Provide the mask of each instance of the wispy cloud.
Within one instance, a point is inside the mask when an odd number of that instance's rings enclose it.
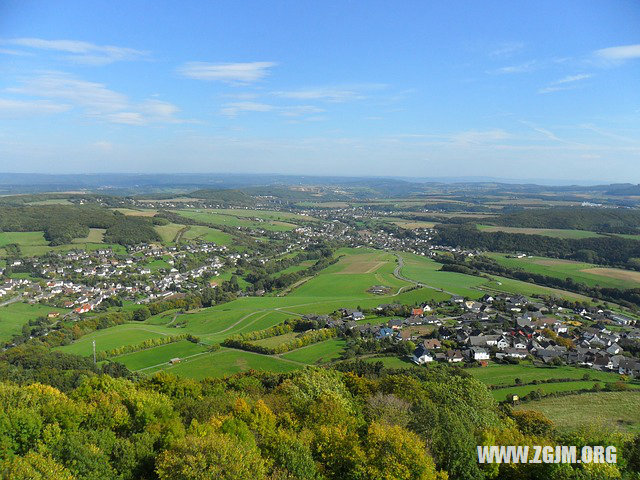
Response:
[[[451,135],[450,138],[454,143],[463,144],[479,144],[504,140],[510,138],[509,133],[501,129],[493,129],[484,131],[472,130],[456,133]]]
[[[339,103],[366,98],[368,92],[385,89],[388,85],[380,84],[364,84],[362,85],[357,85],[338,87],[340,86],[312,87],[292,90],[280,91],[274,91],[270,93],[277,97],[295,100],[317,100],[335,103]]]
[[[246,102],[234,102],[225,104],[220,112],[223,115],[234,117],[245,112],[273,112],[285,117],[301,117],[309,115],[321,113],[325,111],[324,109],[309,105],[279,106],[265,103],[245,101]]]
[[[44,72],[39,75],[25,80],[21,86],[5,89],[11,93],[67,102],[70,106],[82,109],[86,115],[102,119],[112,123],[118,123],[134,125],[141,125],[155,122],[172,123],[182,122],[174,115],[179,111],[175,105],[155,99],[151,99],[138,103],[132,103],[127,96],[118,92],[111,90],[101,83],[86,81],[64,72]]]
[[[526,62],[520,64],[502,67],[497,69],[488,73],[503,74],[512,74],[525,73],[533,71],[539,68],[539,63],[534,60]]]
[[[634,45],[616,46],[597,50],[594,52],[596,56],[602,59],[619,62],[636,58],[640,58],[640,44],[632,44]]]
[[[63,52],[67,53],[66,59],[78,63],[93,65],[104,65],[119,61],[127,61],[140,59],[149,53],[131,48],[120,47],[108,45],[98,45],[88,42],[72,40],[49,40],[37,38],[17,38],[15,39],[2,40],[0,43],[32,49],[36,49]]]
[[[496,58],[500,58],[509,57],[520,51],[524,48],[524,43],[520,42],[508,42],[501,45],[490,52],[489,51],[489,56]]]
[[[265,103],[253,102],[246,101],[244,102],[234,102],[225,104],[221,110],[221,114],[228,116],[236,116],[242,112],[266,112],[274,110],[274,106]]]
[[[552,82],[546,87],[539,90],[539,93],[543,94],[548,93],[575,88],[575,83],[584,80],[591,78],[594,75],[590,74],[578,74],[564,77],[556,81]]]
[[[48,101],[29,101],[1,98],[0,99],[0,115],[4,116],[39,115],[58,113],[64,112],[70,110],[73,106],[64,104],[58,104]]]
[[[259,62],[237,63],[229,63],[217,64],[201,62],[189,62],[178,68],[178,73],[185,77],[199,80],[216,81],[221,81],[233,84],[247,84],[256,82],[266,77],[269,73],[269,69],[277,65],[275,62]]]

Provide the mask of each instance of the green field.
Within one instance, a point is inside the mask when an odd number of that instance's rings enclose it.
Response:
[[[295,350],[281,355],[281,357],[287,359],[307,364],[327,363],[339,359],[340,354],[346,346],[346,341],[343,339],[330,339]]]
[[[489,232],[504,232],[511,233],[532,234],[558,238],[571,239],[578,239],[596,237],[602,236],[595,232],[583,230],[561,229],[529,228],[497,226],[477,224],[478,230]]]
[[[189,226],[188,230],[183,234],[183,239],[190,240],[198,239],[204,242],[211,242],[220,245],[230,245],[234,238],[229,234],[213,228],[204,226],[195,225]]]
[[[128,324],[119,325],[106,329],[96,331],[86,335],[69,345],[56,348],[66,353],[70,353],[85,356],[89,356],[92,352],[92,343],[95,339],[96,345],[96,351],[107,351],[125,345],[140,343],[148,339],[183,333],[182,331],[153,325],[148,325],[137,323],[126,323]]]
[[[185,225],[178,224],[172,223],[168,223],[170,224],[159,226],[155,226],[154,228],[161,238],[163,243],[172,243],[178,234],[181,230],[186,228]]]
[[[48,241],[44,237],[44,232],[0,232],[0,247],[10,244],[18,244],[22,246],[35,246],[48,245]]]
[[[603,372],[585,368],[578,368],[569,366],[537,367],[527,363],[523,363],[516,365],[506,365],[491,363],[488,367],[482,368],[472,368],[465,370],[479,380],[488,385],[511,385],[515,383],[515,379],[519,378],[521,382],[526,383],[536,380],[541,380],[565,378],[569,378],[581,380],[585,374],[589,375],[591,379],[606,382],[614,382],[620,379],[619,375],[613,373]]]
[[[372,298],[376,296],[367,292],[370,287],[376,285],[384,285],[390,287],[395,295],[403,287],[410,287],[410,283],[395,278],[392,273],[396,264],[395,256],[389,253],[362,249],[343,249],[338,251],[338,255],[344,255],[337,263],[326,268],[317,275],[294,290],[289,296],[323,298],[336,298],[355,297]]]
[[[181,341],[144,350],[112,358],[113,360],[123,364],[133,371],[151,368],[159,365],[165,363],[174,358],[183,358],[198,354],[207,351],[206,347],[186,340]]]
[[[295,332],[291,332],[289,333],[275,336],[253,341],[251,343],[267,348],[273,348],[290,341],[296,338],[300,334]]]
[[[177,213],[187,218],[213,225],[223,225],[233,227],[245,227],[255,229],[278,231],[287,231],[296,228],[295,224],[278,220],[265,220],[261,219],[257,211],[252,211],[257,215],[252,215],[250,219],[246,216],[233,215],[226,213],[220,213],[220,210],[179,210]]]
[[[102,244],[104,235],[106,231],[105,229],[91,228],[87,237],[73,239],[72,243],[77,244],[85,243],[89,243]]]
[[[401,253],[404,263],[401,274],[410,279],[459,295],[475,299],[482,297],[485,293],[476,288],[489,282],[487,279],[453,272],[445,272],[439,271],[442,265],[426,257],[408,253]]]
[[[40,316],[45,316],[51,312],[61,312],[62,316],[65,312],[65,310],[38,304],[31,305],[26,303],[16,302],[5,306],[0,307],[0,342],[5,342],[10,340],[12,336],[21,332],[22,328],[29,320],[33,320]]]
[[[563,429],[573,429],[584,426],[593,426],[597,428],[602,428],[607,431],[613,428],[623,431],[636,433],[640,432],[640,392],[599,392],[573,395],[554,398],[547,398],[523,404],[517,407],[520,410],[534,410],[541,411],[559,427]]]
[[[92,251],[104,248],[110,248],[119,253],[125,253],[126,249],[122,245],[106,244],[102,243],[102,238],[105,231],[101,229],[90,229],[90,234],[86,237],[74,239],[73,243],[64,245],[54,246],[50,246],[48,241],[44,237],[44,232],[0,232],[0,256],[6,256],[6,251],[1,247],[14,243],[19,245],[22,255],[26,257],[35,256],[40,256],[52,251],[59,252],[63,252],[80,248],[88,251]]]
[[[257,370],[266,370],[276,372],[286,372],[301,368],[305,365],[299,363],[271,356],[231,349],[223,348],[218,351],[204,354],[184,360],[173,366],[165,365],[156,369],[149,369],[144,372],[151,373],[159,370],[163,370],[173,374],[188,378],[201,379],[208,377],[219,377],[234,374],[252,369]]]
[[[592,264],[587,263],[541,257],[510,258],[507,254],[493,253],[485,254],[508,268],[519,268],[530,272],[563,279],[570,277],[577,282],[592,286],[598,286],[626,289],[640,287],[640,273],[636,272],[613,268],[605,268]]]

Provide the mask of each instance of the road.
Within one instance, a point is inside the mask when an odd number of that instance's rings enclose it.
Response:
[[[22,300],[22,296],[21,294],[17,296],[0,303],[0,307],[1,307],[17,302]]]
[[[394,254],[398,260],[398,264],[394,270],[393,275],[397,278],[404,281],[412,283],[418,286],[431,289],[448,294],[452,296],[457,294],[449,291],[416,281],[403,276],[400,272],[404,265],[403,262],[403,258],[399,254],[395,253]]]

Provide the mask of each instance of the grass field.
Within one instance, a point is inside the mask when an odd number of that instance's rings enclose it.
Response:
[[[148,209],[141,209],[121,208],[113,209],[127,216],[134,216],[153,217],[157,212],[156,210]]]
[[[404,276],[413,280],[460,295],[476,299],[481,297],[485,293],[475,288],[489,283],[489,280],[483,278],[452,272],[445,272],[439,271],[442,265],[428,258],[413,254],[407,253],[401,253],[404,263],[401,273]]]
[[[150,368],[165,363],[174,358],[184,358],[193,355],[205,352],[207,347],[184,340],[182,341],[160,346],[116,357],[113,360],[123,364],[133,371],[139,370],[145,368]]]
[[[20,333],[22,328],[29,320],[33,320],[40,316],[45,316],[51,312],[60,312],[64,314],[65,310],[38,304],[31,305],[26,303],[16,302],[5,306],[0,307],[0,342],[9,341],[13,335]]]
[[[345,339],[331,339],[325,341],[310,345],[281,355],[281,357],[287,359],[307,364],[312,364],[327,363],[338,359],[346,344]]]
[[[613,382],[619,380],[619,375],[612,373],[598,371],[590,369],[567,366],[547,367],[537,367],[527,363],[523,363],[516,365],[506,365],[491,363],[488,367],[482,368],[472,368],[465,370],[479,380],[488,385],[511,385],[515,383],[515,379],[519,378],[521,382],[525,383],[537,380],[542,380],[566,378],[570,378],[578,380],[582,380],[584,375],[588,374],[591,379],[603,382]]]
[[[265,220],[260,218],[257,211],[252,211],[257,215],[252,215],[251,218],[244,216],[233,215],[226,213],[220,213],[220,210],[179,210],[177,213],[187,218],[213,225],[223,225],[233,227],[245,227],[253,229],[280,231],[287,231],[296,228],[295,224],[278,220]]]
[[[89,251],[105,248],[110,248],[119,253],[125,253],[126,249],[122,245],[106,244],[102,243],[103,229],[91,229],[89,235],[83,238],[74,239],[73,243],[64,245],[54,246],[49,246],[48,242],[44,237],[44,232],[0,232],[0,256],[5,256],[6,252],[2,247],[14,243],[19,245],[22,255],[26,257],[35,256],[40,256],[52,251],[59,252],[63,252],[80,248]]]
[[[172,243],[180,231],[180,230],[185,229],[185,225],[178,224],[172,223],[168,223],[170,224],[159,226],[155,226],[154,228],[161,238],[163,243]]]
[[[75,244],[88,243],[102,244],[104,235],[106,231],[105,229],[91,228],[89,233],[87,237],[77,238],[71,242]]]
[[[598,428],[603,428],[608,431],[613,427],[621,431],[636,433],[640,432],[640,392],[599,392],[573,395],[528,402],[517,407],[520,410],[537,410],[542,412],[558,426],[562,429],[573,429],[584,426],[592,426]]]
[[[560,229],[528,228],[515,227],[497,226],[477,224],[478,230],[489,232],[503,232],[512,233],[531,234],[568,239],[576,239],[596,237],[602,236],[595,232],[582,230]]]
[[[640,287],[640,272],[630,271],[620,269],[599,267],[588,263],[542,257],[510,258],[507,254],[493,253],[485,254],[508,268],[520,268],[526,271],[563,279],[570,277],[577,282],[592,286],[598,285],[606,287],[620,288],[624,289]]]
[[[164,365],[156,369],[149,369],[144,372],[151,373],[160,370],[164,370],[170,373],[184,377],[198,379],[209,377],[219,377],[234,374],[252,369],[259,370],[266,370],[276,372],[286,372],[301,368],[305,365],[299,363],[271,356],[231,349],[223,348],[215,352],[207,353],[183,360],[174,366]]]
[[[48,245],[48,241],[44,237],[44,232],[0,232],[0,247],[10,244],[17,244],[23,246],[29,246]]]
[[[300,334],[295,332],[290,332],[290,333],[262,339],[253,341],[251,343],[267,348],[271,348],[279,346],[280,344],[288,342],[296,338]]]
[[[184,332],[179,330],[152,325],[127,323],[127,324],[119,325],[106,329],[93,332],[82,337],[70,345],[59,347],[57,349],[66,353],[70,353],[85,356],[89,356],[92,352],[92,342],[96,340],[96,351],[105,351],[125,345],[136,344],[148,339],[162,337],[168,335],[176,335]]]
[[[229,234],[213,228],[204,226],[192,225],[187,229],[182,237],[186,240],[190,240],[197,239],[206,242],[211,242],[220,245],[230,245],[234,238]]]
[[[351,297],[372,298],[376,296],[367,292],[370,287],[376,285],[384,285],[390,287],[395,294],[400,288],[410,286],[410,283],[395,278],[392,273],[396,264],[396,259],[391,253],[361,249],[341,249],[337,255],[344,255],[337,263],[325,269],[317,275],[294,290],[288,295],[293,297],[338,298]]]

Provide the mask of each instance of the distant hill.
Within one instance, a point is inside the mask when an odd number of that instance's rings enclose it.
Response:
[[[632,209],[593,208],[587,207],[565,208],[560,206],[559,208],[537,209],[528,209],[502,215],[492,220],[493,224],[512,227],[537,228],[570,229],[587,230],[605,233],[633,234],[640,233],[640,210]]]

